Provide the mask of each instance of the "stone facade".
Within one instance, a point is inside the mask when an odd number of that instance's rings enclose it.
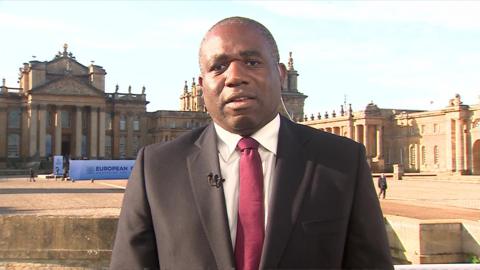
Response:
[[[120,91],[118,84],[114,91],[107,92],[105,88],[105,70],[100,66],[92,64],[85,66],[78,62],[65,44],[63,51],[58,53],[51,61],[31,61],[20,68],[19,88],[7,87],[4,79],[0,91],[0,168],[24,168],[40,166],[53,155],[62,155],[75,159],[133,159],[140,148],[146,144],[167,142],[190,130],[204,125],[211,121],[203,101],[202,89],[193,79],[190,87],[186,82],[180,94],[180,111],[160,110],[147,113],[145,88],[141,88],[141,93],[133,93],[130,86],[127,91]],[[287,79],[282,87],[283,108],[279,108],[280,113],[288,114],[293,120],[306,125],[352,139],[365,145],[369,162],[374,172],[391,172],[395,168],[407,172],[469,174],[480,174],[480,103],[472,106],[463,104],[459,95],[450,100],[444,109],[432,111],[392,109],[380,108],[372,102],[362,111],[352,111],[351,105],[344,104],[337,112],[306,116],[303,110],[305,100],[307,96],[298,91],[297,82],[298,73],[294,68],[292,54],[290,53],[287,68]]]
[[[306,125],[352,139],[365,145],[368,159],[374,172],[392,172],[394,165],[402,166],[405,172],[430,173],[440,174],[444,173],[455,174],[480,174],[480,103],[472,106],[463,104],[458,93],[443,109],[431,111],[391,109],[383,109],[372,103],[368,104],[364,111],[344,112],[342,107],[340,115],[333,113],[329,116],[326,112],[322,119],[320,114],[316,117],[304,118],[302,123]]]
[[[87,67],[78,62],[65,44],[63,51],[58,53],[51,61],[40,62],[35,60],[24,64],[20,71],[19,88],[7,87],[4,79],[0,91],[0,169],[49,168],[52,155],[61,155],[73,159],[134,159],[138,151],[142,146],[152,143],[160,143],[171,140],[191,129],[205,125],[210,119],[204,108],[201,97],[201,89],[196,90],[196,85],[194,81],[191,88],[195,98],[191,98],[181,111],[166,111],[146,112],[147,103],[144,86],[139,93],[133,93],[130,85],[127,91],[121,91],[118,85],[113,91],[107,92],[105,88],[105,79],[106,71],[100,66],[92,64]]]

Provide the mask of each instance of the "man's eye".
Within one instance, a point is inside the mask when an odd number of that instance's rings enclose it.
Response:
[[[226,65],[224,64],[215,64],[217,65],[213,65],[211,69],[213,71],[222,71],[226,69]]]
[[[245,65],[252,66],[256,66],[260,64],[260,62],[256,60],[249,60],[245,62],[247,64]]]

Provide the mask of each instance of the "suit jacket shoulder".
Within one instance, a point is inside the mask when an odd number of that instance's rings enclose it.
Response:
[[[314,160],[328,167],[341,170],[345,168],[345,164],[358,164],[359,153],[365,152],[363,144],[358,143],[351,139],[326,132],[304,125],[292,122],[290,120],[284,119],[284,132],[291,132],[290,136],[296,138],[303,150],[309,160]]]

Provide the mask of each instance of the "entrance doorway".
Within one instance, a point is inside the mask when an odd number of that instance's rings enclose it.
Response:
[[[476,175],[480,175],[480,140],[477,140],[473,145],[473,167],[472,174]]]
[[[71,152],[71,143],[70,136],[63,136],[62,138],[61,155],[65,157],[69,157]]]

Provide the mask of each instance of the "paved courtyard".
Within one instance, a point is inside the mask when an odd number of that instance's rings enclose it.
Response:
[[[0,178],[0,214],[71,215],[106,216],[118,216],[120,209],[127,180],[98,180],[93,183],[89,181],[78,181],[74,182],[39,179],[35,182],[28,182],[28,178]],[[393,181],[389,179],[386,199],[380,200],[384,214],[389,215],[397,215],[422,219],[461,219],[480,220],[480,183],[468,183],[460,181],[410,180]]]

